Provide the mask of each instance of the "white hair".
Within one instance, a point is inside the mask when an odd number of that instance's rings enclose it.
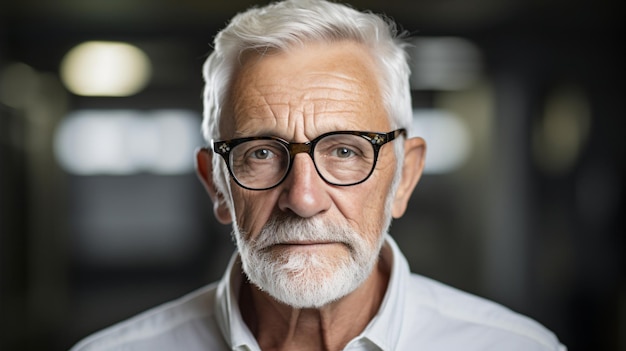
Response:
[[[215,37],[214,50],[204,64],[203,71],[205,81],[204,96],[204,117],[202,125],[203,136],[208,141],[220,138],[219,122],[230,84],[242,54],[251,50],[260,54],[275,50],[282,51],[314,42],[335,42],[347,40],[362,44],[368,49],[379,68],[379,81],[383,102],[393,128],[410,128],[412,110],[409,83],[409,69],[403,34],[398,32],[395,23],[382,16],[368,12],[360,12],[348,6],[321,0],[287,0],[262,7],[252,8],[235,16],[226,27]],[[215,183],[221,193],[228,194],[224,167],[218,164],[219,158],[215,156],[213,166],[215,171]],[[403,142],[396,142],[395,152],[398,159],[398,167],[402,164]]]

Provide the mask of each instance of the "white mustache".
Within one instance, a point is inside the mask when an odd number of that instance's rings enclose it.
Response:
[[[318,217],[312,218],[302,218],[290,216],[275,215],[271,217],[261,230],[257,237],[249,242],[252,249],[262,251],[279,244],[291,244],[300,242],[315,243],[323,243],[328,242],[345,244],[352,250],[357,243],[354,242],[361,239],[359,234],[355,231],[346,223],[338,223],[326,221]]]

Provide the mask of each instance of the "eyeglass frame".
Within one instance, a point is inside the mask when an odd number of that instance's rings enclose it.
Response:
[[[237,138],[228,140],[218,141],[211,140],[211,149],[222,157],[232,178],[238,186],[248,190],[259,191],[272,189],[283,183],[288,176],[292,168],[296,154],[306,153],[310,156],[316,171],[322,180],[328,184],[336,186],[353,186],[365,182],[372,174],[377,163],[380,150],[382,146],[394,140],[402,135],[407,137],[407,130],[404,128],[400,128],[387,133],[382,132],[360,131],[335,131],[324,133],[309,141],[301,143],[295,142],[290,142],[281,138],[273,136],[264,136]],[[318,142],[327,136],[342,135],[354,135],[362,137],[370,142],[374,151],[374,160],[370,171],[363,179],[357,182],[346,184],[339,184],[328,181],[321,173],[315,161],[314,154],[315,148]],[[230,154],[231,150],[243,143],[256,140],[271,140],[276,141],[285,146],[289,157],[289,161],[287,169],[281,179],[271,186],[263,188],[253,188],[243,185],[236,177],[231,167]]]

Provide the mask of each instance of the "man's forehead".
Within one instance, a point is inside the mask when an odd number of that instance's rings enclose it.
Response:
[[[387,117],[382,108],[383,104],[378,82],[377,69],[365,48],[357,44],[343,43],[347,45],[320,44],[258,58],[248,57],[237,73],[230,91],[229,103],[224,112],[220,128],[224,136],[243,136],[256,135],[286,131],[298,126],[323,132],[337,130],[372,129],[381,127],[380,119],[388,126]]]
[[[303,101],[299,99],[295,102],[277,102],[268,97],[249,105],[243,104],[238,108],[234,109],[232,113],[223,117],[220,126],[223,136],[229,136],[233,138],[242,137],[267,135],[278,136],[289,140],[296,131],[303,131],[311,138],[323,133],[340,130],[357,130],[380,131],[386,130],[389,126],[387,115],[382,106],[382,102],[375,102],[375,98],[370,100],[347,98],[343,99],[335,98],[328,99],[327,96]]]

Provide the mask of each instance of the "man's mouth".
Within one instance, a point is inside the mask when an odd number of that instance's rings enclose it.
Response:
[[[295,240],[297,241],[289,241],[281,243],[278,244],[281,245],[318,245],[331,244],[335,244],[339,242],[329,241],[325,241],[305,240],[301,241]]]
[[[274,249],[292,251],[297,251],[302,250],[306,251],[323,250],[338,248],[340,246],[346,246],[346,244],[341,242],[335,241],[292,241],[286,242],[277,243],[265,248],[265,251],[270,251]]]

